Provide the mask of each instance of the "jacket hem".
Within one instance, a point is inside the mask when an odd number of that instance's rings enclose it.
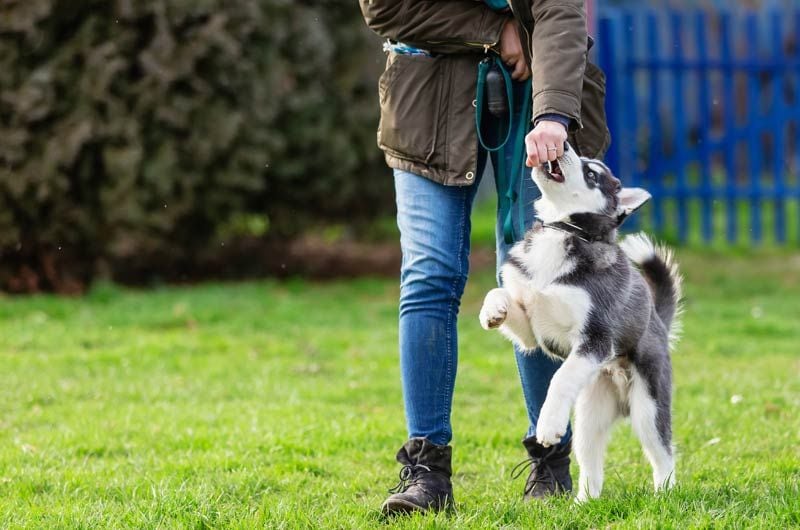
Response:
[[[472,185],[477,179],[468,180],[464,178],[447,171],[438,170],[417,162],[406,159],[400,158],[384,151],[384,155],[386,163],[391,169],[396,169],[409,172],[446,186],[453,186],[462,187]]]

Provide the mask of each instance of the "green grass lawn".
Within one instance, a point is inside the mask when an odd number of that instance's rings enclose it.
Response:
[[[396,348],[396,280],[364,280],[324,284],[295,281],[172,287],[142,293],[100,285],[82,300],[46,296],[0,299],[0,527],[67,528],[127,527],[399,528],[642,528],[733,527],[790,528],[800,524],[800,253],[764,252],[748,257],[681,251],[679,255],[687,278],[684,338],[673,357],[675,376],[674,430],[678,451],[678,488],[666,494],[652,495],[650,470],[628,425],[620,424],[610,445],[604,498],[579,507],[564,498],[537,505],[519,502],[524,480],[511,481],[510,469],[525,456],[519,443],[527,424],[512,352],[500,335],[480,330],[476,317],[483,294],[494,284],[491,270],[473,273],[462,308],[460,363],[453,418],[456,515],[416,516],[385,524],[377,509],[399,472],[392,458],[405,437]]]

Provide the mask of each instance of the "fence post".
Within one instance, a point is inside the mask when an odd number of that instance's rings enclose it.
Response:
[[[685,60],[683,52],[683,18],[680,12],[670,11],[670,26],[673,49],[672,61],[677,66],[672,73],[673,77],[672,92],[674,104],[674,140],[676,183],[675,192],[677,203],[678,236],[681,241],[686,241],[688,232],[688,215],[687,208],[688,184],[686,176],[686,166],[688,161],[686,145],[688,134],[686,123],[686,110],[684,102],[684,73],[683,64]]]
[[[774,200],[774,227],[776,240],[782,244],[786,239],[785,193],[784,171],[786,152],[786,144],[787,124],[782,121],[787,114],[784,91],[786,84],[785,68],[776,67],[773,72],[772,80],[773,86],[773,105],[770,119],[773,138],[772,146],[773,150]],[[786,64],[788,59],[783,51],[783,41],[782,20],[779,12],[775,11],[770,15],[770,31],[772,38],[772,51],[773,59],[778,65]]]
[[[598,34],[599,53],[598,58],[600,68],[606,73],[606,114],[609,130],[616,135],[620,133],[619,122],[617,76],[621,73],[617,63],[618,59],[615,48],[613,22],[609,17],[604,16],[599,19]],[[620,159],[619,150],[622,138],[612,137],[611,144],[606,155],[606,164],[614,171],[619,171],[619,163]]]
[[[648,96],[649,134],[648,157],[647,165],[650,173],[651,191],[653,195],[653,225],[656,232],[661,232],[663,228],[663,197],[661,175],[656,173],[652,170],[661,163],[661,155],[663,147],[661,115],[660,110],[660,89],[658,71],[658,63],[660,59],[660,49],[658,25],[655,13],[651,11],[647,13],[646,23],[647,33],[647,48],[651,56],[651,66],[647,69],[649,85]]]
[[[731,40],[731,19],[730,14],[726,12],[720,18],[720,54],[723,67],[723,86],[725,111],[724,116],[724,136],[722,144],[726,177],[725,183],[726,209],[726,239],[730,242],[737,241],[738,212],[737,189],[737,177],[736,150],[737,142],[736,119],[735,114],[737,107],[734,95],[733,58]]]
[[[747,152],[749,164],[749,186],[748,193],[750,201],[750,224],[752,239],[756,242],[760,242],[762,237],[760,200],[761,196],[761,180],[763,173],[763,162],[761,154],[761,141],[762,125],[759,121],[761,110],[760,106],[759,53],[759,33],[755,14],[749,12],[745,19],[745,32],[749,46],[747,70],[747,105],[748,117],[753,119],[754,123],[749,124],[747,138]]]
[[[711,241],[713,235],[712,224],[713,205],[712,200],[713,191],[711,177],[711,146],[709,140],[709,130],[713,125],[713,114],[709,102],[710,96],[708,58],[708,48],[706,27],[709,19],[703,11],[697,11],[695,18],[695,38],[697,49],[697,58],[700,65],[698,69],[699,93],[699,123],[697,124],[699,132],[699,147],[698,151],[700,160],[701,180],[701,220],[703,240],[707,242]]]

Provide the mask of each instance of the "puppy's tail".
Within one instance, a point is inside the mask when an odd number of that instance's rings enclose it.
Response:
[[[653,293],[656,311],[662,321],[669,331],[670,337],[670,346],[676,342],[680,334],[680,319],[682,291],[682,278],[672,252],[669,248],[654,244],[646,234],[640,233],[627,236],[620,244],[621,248],[630,259],[639,266],[648,282]]]

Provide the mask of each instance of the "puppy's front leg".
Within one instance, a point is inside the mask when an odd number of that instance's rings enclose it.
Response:
[[[503,335],[523,349],[532,350],[536,348],[537,344],[531,328],[531,324],[520,302],[514,299],[505,288],[494,288],[487,294],[480,312],[479,319],[482,327],[487,330],[498,328]]]
[[[573,350],[551,379],[546,398],[541,410],[536,428],[536,438],[545,447],[558,444],[566,432],[571,410],[579,393],[598,373],[600,364],[593,356],[588,354],[583,348],[579,347]]]

